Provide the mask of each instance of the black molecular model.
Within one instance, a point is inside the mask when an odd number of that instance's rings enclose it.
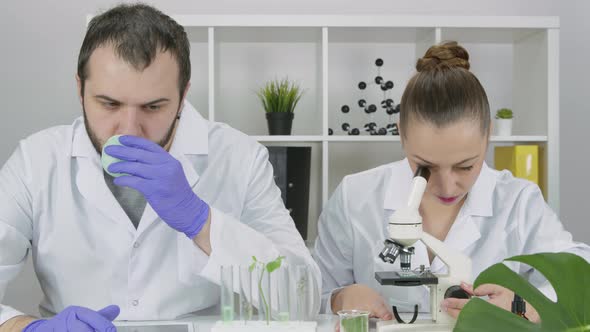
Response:
[[[372,86],[379,87],[383,93],[383,98],[379,105],[389,116],[389,120],[385,127],[380,127],[373,121],[374,115],[379,108],[374,104],[368,104],[367,100],[363,98],[359,99],[357,103],[360,108],[367,116],[367,122],[364,126],[364,130],[371,135],[399,135],[397,124],[397,115],[400,111],[400,104],[395,105],[394,101],[389,97],[394,86],[393,81],[386,81],[381,75],[381,68],[384,63],[382,59],[378,58],[375,62],[377,69],[377,75],[372,82],[367,83],[363,81],[358,83],[358,88],[363,91]],[[342,130],[348,133],[348,135],[360,135],[360,130],[357,128],[353,128],[350,124],[345,122],[341,125]],[[352,109],[347,105],[341,106],[341,112],[345,114],[349,113]],[[333,135],[333,130],[329,128],[329,135]]]

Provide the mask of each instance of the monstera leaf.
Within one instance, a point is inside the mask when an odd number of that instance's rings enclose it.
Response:
[[[461,311],[454,332],[473,331],[528,331],[557,332],[562,331],[573,332],[590,331],[590,264],[580,257],[569,253],[540,253],[540,254],[516,256],[506,260],[520,262],[529,265],[544,275],[554,288],[557,295],[557,303],[549,299],[522,277],[501,263],[492,266],[481,273],[474,283],[474,287],[484,284],[496,284],[510,289],[525,299],[527,303],[534,307],[540,316],[541,322],[537,324],[528,321],[516,315],[478,298],[472,298]]]

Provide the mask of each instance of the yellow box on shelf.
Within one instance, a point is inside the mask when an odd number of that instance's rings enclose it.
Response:
[[[539,169],[539,146],[535,145],[515,145],[513,146],[501,146],[495,147],[494,156],[494,167],[498,170],[508,169],[516,177],[525,179],[535,183],[540,186],[543,193],[545,193],[542,182],[540,178],[541,173]]]

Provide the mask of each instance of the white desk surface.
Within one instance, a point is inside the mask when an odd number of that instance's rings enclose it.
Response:
[[[176,322],[188,322],[192,324],[195,332],[209,332],[214,325],[220,318],[218,315],[216,316],[188,316],[184,318],[173,321]],[[317,332],[333,332],[335,327],[338,322],[338,315],[329,315],[323,314],[318,316],[316,320],[318,324]],[[136,322],[123,322],[126,324],[138,325],[149,324],[156,324],[163,321],[138,321]],[[376,331],[376,319],[370,319],[370,331]],[[409,319],[412,314],[404,313],[400,313],[400,316],[404,319]],[[425,319],[430,319],[430,314],[423,314],[418,318]]]
[[[176,320],[173,322],[188,322],[192,323],[195,332],[209,332],[211,329],[220,318],[219,316],[191,316]],[[318,324],[317,332],[333,332],[335,325],[338,321],[338,316],[332,315],[319,315],[316,320]],[[118,323],[123,323],[126,325],[131,324],[131,326],[136,325],[149,325],[153,324],[171,322],[169,321],[136,321],[132,322],[115,322]],[[371,324],[374,325],[375,323]]]

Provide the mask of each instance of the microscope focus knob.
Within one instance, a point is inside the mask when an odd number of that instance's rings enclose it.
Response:
[[[472,296],[468,293],[458,285],[455,285],[448,288],[444,295],[444,298],[453,298],[464,299],[468,299]]]

